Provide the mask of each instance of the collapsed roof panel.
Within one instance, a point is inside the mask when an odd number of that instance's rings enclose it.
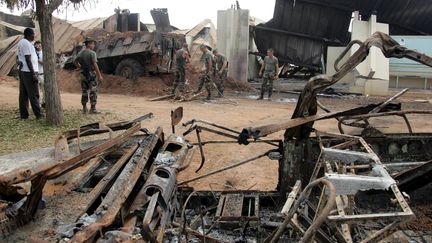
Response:
[[[266,49],[271,47],[275,49],[275,54],[280,60],[301,66],[306,66],[312,68],[316,68],[320,67],[324,44],[342,45],[348,42],[349,36],[347,31],[350,23],[351,13],[350,9],[344,9],[328,5],[325,6],[307,1],[277,0],[275,5],[274,18],[268,22],[255,27],[255,41],[260,53],[265,53]]]
[[[359,11],[363,19],[368,19],[372,13],[377,13],[377,22],[388,23],[391,35],[419,35],[432,34],[432,26],[428,23],[432,22],[432,7],[427,0],[354,0],[276,0],[273,19],[266,23],[255,27],[255,41],[260,53],[265,53],[266,49],[271,47],[275,49],[275,54],[283,61],[297,65],[312,68],[320,68],[321,58],[326,46],[335,46],[346,45],[350,39],[348,30],[353,11]]]

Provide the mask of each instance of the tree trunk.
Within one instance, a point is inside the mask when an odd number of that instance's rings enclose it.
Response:
[[[45,92],[44,94],[46,106],[46,120],[48,124],[54,125],[58,125],[62,123],[64,118],[63,113],[60,96],[60,94],[57,83],[55,65],[56,59],[54,47],[54,38],[52,26],[52,12],[50,8],[46,5],[44,0],[36,0],[36,13],[39,24],[41,35],[41,40],[43,48],[44,76],[45,84],[44,83]]]

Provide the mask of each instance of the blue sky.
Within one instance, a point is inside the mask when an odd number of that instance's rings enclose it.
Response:
[[[142,0],[89,0],[85,7],[78,10],[62,7],[61,10],[54,13],[55,16],[70,20],[82,20],[92,18],[109,16],[114,13],[114,9],[120,6],[122,9],[127,8],[132,12],[136,12],[140,13],[141,22],[152,23],[153,21],[150,14],[150,10],[154,8],[168,8],[171,24],[181,29],[188,29],[193,27],[204,19],[209,18],[217,25],[217,10],[222,10],[230,8],[236,2],[232,0],[159,0],[154,1]],[[250,9],[250,15],[258,18],[262,20],[267,21],[271,19],[273,15],[275,0],[239,0],[241,9]],[[0,11],[11,13],[4,5],[0,5]],[[14,9],[13,14],[19,15],[22,11]]]

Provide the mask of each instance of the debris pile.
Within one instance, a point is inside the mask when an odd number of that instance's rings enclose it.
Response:
[[[206,120],[194,119],[183,123],[183,132],[180,136],[178,126],[183,118],[183,107],[171,112],[172,134],[166,137],[160,127],[153,132],[141,127],[141,121],[152,117],[150,113],[134,120],[106,125],[96,123],[61,133],[52,149],[42,149],[24,156],[8,155],[0,157],[0,232],[6,236],[16,228],[38,217],[46,183],[81,169],[76,178],[66,182],[76,191],[85,194],[88,199],[81,202],[83,210],[72,225],[64,225],[56,232],[57,238],[75,242],[318,242],[377,242],[384,239],[391,242],[422,239],[427,242],[431,240],[432,228],[426,226],[430,223],[432,133],[416,133],[406,115],[411,114],[431,115],[432,111],[416,110],[403,110],[401,104],[393,102],[408,91],[402,91],[384,102],[366,105],[343,111],[331,111],[317,101],[317,93],[330,86],[362,61],[372,45],[377,46],[389,57],[406,57],[432,66],[431,58],[398,45],[383,33],[377,33],[364,42],[354,42],[360,45],[359,50],[340,67],[339,72],[332,76],[319,75],[310,80],[301,94],[292,118],[268,125],[246,127],[240,130]],[[252,190],[216,191],[195,191],[189,183],[232,169],[264,157],[279,161],[278,191],[265,192]],[[233,163],[177,182],[177,174],[190,165],[196,150],[201,156],[195,172],[202,172],[207,159],[204,148],[208,144],[221,144],[227,146],[244,146],[252,143],[270,147],[266,151],[251,155],[247,160],[238,161],[233,154]],[[369,120],[379,116],[400,116],[407,126],[407,133],[385,134]],[[314,128],[314,121],[336,118],[340,134],[331,133]],[[358,135],[348,135],[344,129],[348,125],[362,130]],[[279,131],[286,131],[281,139],[265,138]],[[424,227],[416,227],[409,222],[417,216],[418,222],[425,222]],[[204,132],[222,137],[221,139],[205,140]],[[427,207],[416,215],[417,208]],[[28,182],[32,183],[30,189],[25,188]],[[319,106],[325,113],[318,113]],[[104,133],[108,138],[100,139]],[[263,166],[256,170],[267,169]]]

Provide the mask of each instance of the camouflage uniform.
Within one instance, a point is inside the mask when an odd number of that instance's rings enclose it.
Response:
[[[93,69],[92,65],[94,61],[98,62],[97,61],[96,53],[94,51],[87,49],[83,49],[77,56],[77,60],[81,66],[81,75],[80,73],[82,93],[81,102],[84,107],[90,98],[90,105],[95,106],[97,102],[98,80],[97,80],[95,71]]]
[[[265,68],[263,76],[263,81],[261,90],[261,94],[260,98],[262,99],[266,90],[268,90],[268,98],[272,97],[273,85],[273,81],[276,75],[275,72],[276,72],[275,65],[278,65],[278,59],[274,56],[272,57],[267,56],[264,58]]]
[[[211,97],[211,77],[210,77],[212,66],[209,66],[208,61],[209,60],[213,60],[212,52],[208,51],[205,54],[204,52],[201,58],[201,61],[205,63],[205,70],[204,74],[200,77],[198,89],[195,93],[199,93],[202,89],[204,84],[208,94],[207,99],[210,99]]]
[[[217,55],[219,56],[215,56],[216,76],[216,83],[215,81],[218,91],[220,92],[219,96],[223,95],[224,87],[224,82],[227,78],[228,68],[228,61],[227,64],[227,65],[220,75],[219,72],[219,71],[222,67],[224,62],[227,61],[227,60],[225,56],[222,54]]]
[[[172,94],[174,94],[177,87],[179,86],[179,89],[182,94],[184,92],[185,78],[185,67],[186,61],[184,57],[183,56],[186,51],[187,50],[181,49],[176,52],[176,79],[174,80]]]

